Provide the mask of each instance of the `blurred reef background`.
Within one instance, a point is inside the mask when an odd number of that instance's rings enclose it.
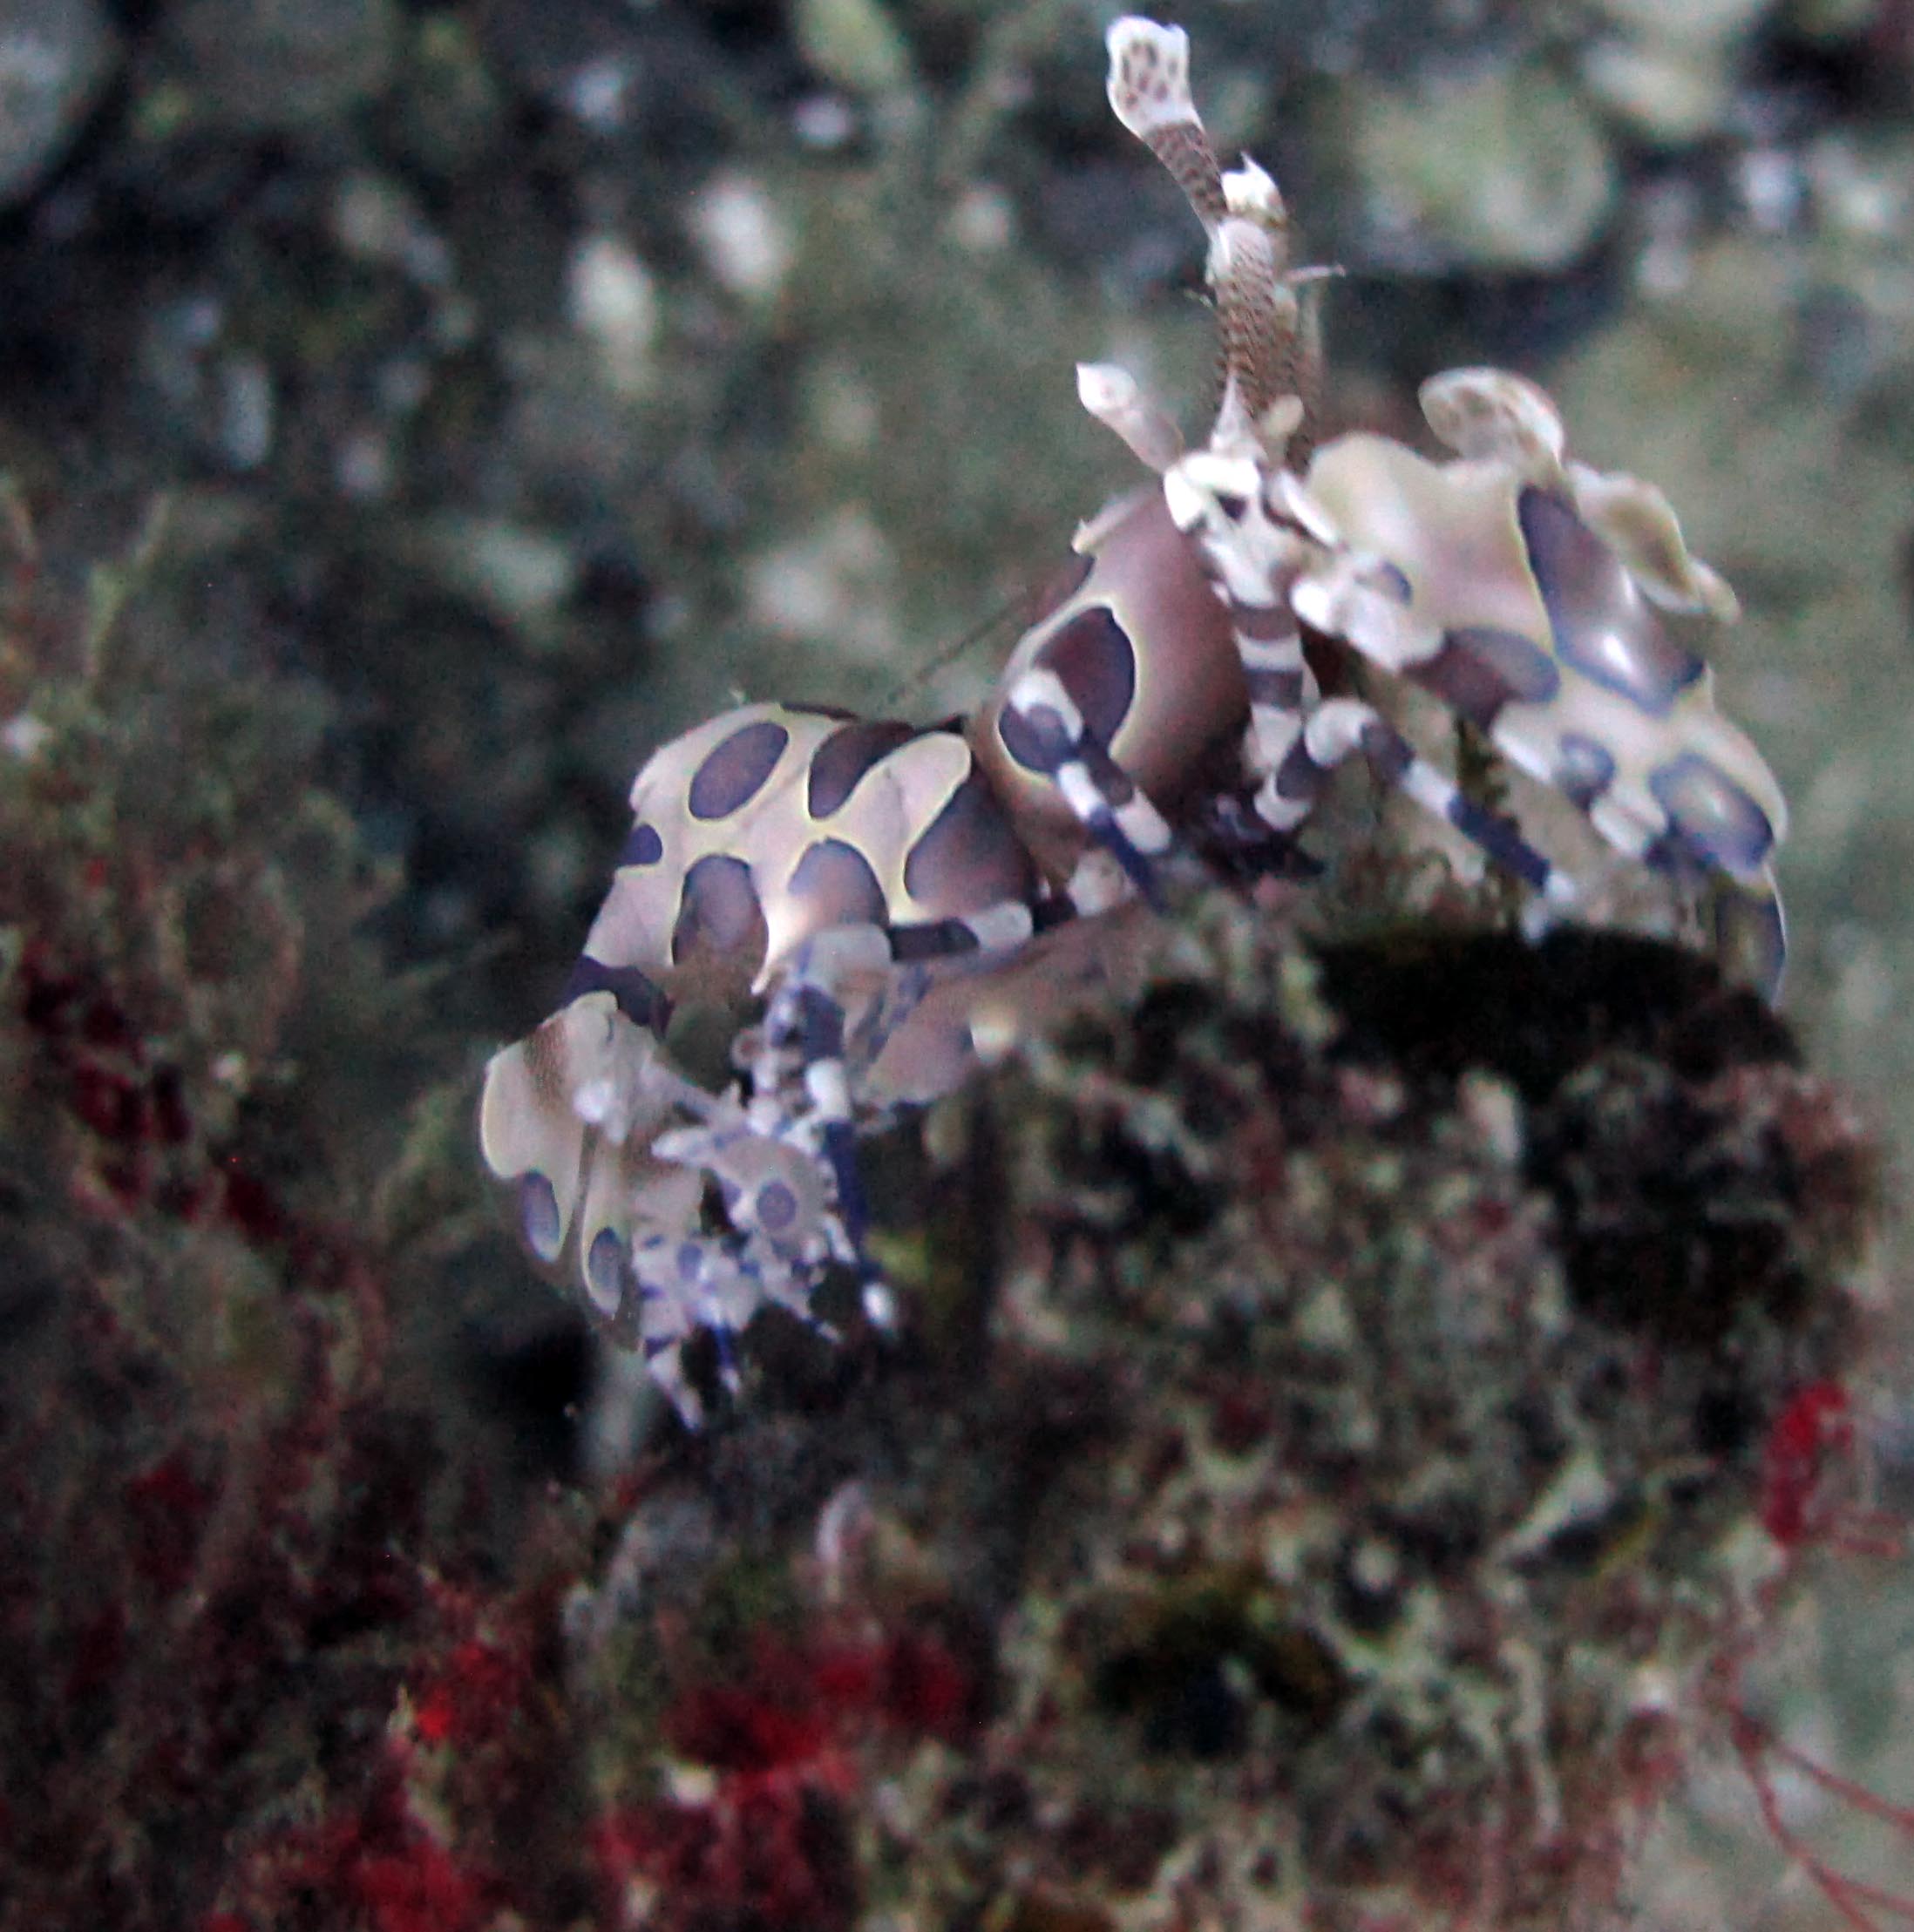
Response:
[[[1004,1637],[1044,1457],[1107,1475],[1139,1440],[1061,1397],[1062,1357],[1108,1339],[1011,1308],[1012,1353],[1049,1393],[1003,1441],[1005,1389],[950,1383],[977,1338],[944,1303],[937,1443],[901,1443],[867,1357],[795,1364],[793,1400],[662,1464],[635,1457],[584,1324],[524,1264],[478,1172],[472,1113],[484,1056],[546,1013],[597,900],[641,756],[741,692],[940,714],[973,704],[1073,528],[1135,471],[1075,401],[1075,362],[1119,359],[1198,418],[1212,358],[1195,225],[1103,101],[1103,8],[1078,0],[0,0],[0,1926],[251,1927],[839,1926],[886,1898],[891,1922],[1074,1932],[1154,1920],[1115,1842],[1180,1843],[1144,1801],[1078,1847],[1124,1911],[1051,1888],[1042,1807],[948,1786],[933,1762],[1032,1714],[1053,1664],[1153,1762],[1205,1765],[1341,1720],[1340,1664],[1251,1590],[1240,1552],[1181,1590]],[[1914,1146],[1914,8],[1905,0],[1191,0],[1195,90],[1219,146],[1273,168],[1312,258],[1345,268],[1327,295],[1331,417],[1415,439],[1415,383],[1450,363],[1500,362],[1545,383],[1585,459],[1659,483],[1746,610],[1715,655],[1724,709],[1752,730],[1791,797],[1789,1014],[1822,1088],[1743,1043],[1680,1074],[1669,1107],[1769,1108],[1802,1080],[1786,1171],[1748,1193],[1814,1291],[1767,1359],[1812,1375],[1852,1366],[1848,1303],[1887,1285],[1864,1417],[1890,1507],[1914,1495],[1904,1150]],[[1914,1599],[1903,1569],[1799,1551],[1822,1575],[1749,1665],[1747,1696],[1821,1758],[1914,1802]],[[1643,1923],[1798,1932],[1838,1922],[1785,1862],[1730,1754],[1696,1765],[1634,1890]],[[1434,1095],[1401,1041],[1401,1108],[1368,1099],[1350,1130],[1390,1141],[1398,1111],[1434,1150],[1405,1196],[1430,1218],[1497,1198],[1525,1246],[1497,1265],[1572,1282],[1493,1149],[1514,1071]],[[1662,1510],[1683,1457],[1710,1457],[1756,1517],[1774,1388],[1727,1396],[1602,1518],[1588,1574],[1648,1576],[1668,1537],[1727,1535],[1720,1495]],[[1914,1883],[1914,1844],[1879,1837],[1796,1781],[1787,1817],[1883,1882]],[[1141,1347],[1243,1456],[1269,1418],[1225,1425],[1170,1307]],[[872,1850],[877,1786],[898,1793],[887,1855],[943,1833],[920,1899]],[[1645,1047],[1612,991],[1599,1052],[1665,1053],[1689,1005]],[[1191,1663],[1205,1644],[1247,1664],[1251,1690]],[[999,1833],[1030,1882],[990,1874]],[[1881,1258],[1856,1258],[1884,1195]]]

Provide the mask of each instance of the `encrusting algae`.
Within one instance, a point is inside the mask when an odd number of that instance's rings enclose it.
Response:
[[[604,1582],[573,1603],[578,1663],[656,1712],[655,1786],[628,1811],[617,1852],[638,1922],[1344,1928],[1602,1925],[1625,1894],[1633,1847],[1700,1740],[1732,1728],[1739,1663],[1850,1496],[1842,1459],[1785,1454],[1803,1391],[1831,1389],[1856,1367],[1868,1327],[1864,1234],[1874,1164],[1837,1095],[1802,1070],[1782,1024],[1699,960],[1643,939],[1566,933],[1538,948],[1493,936],[1425,934],[1309,953],[1222,895],[1158,939],[1134,1000],[1091,1007],[947,1105],[920,1248],[934,1341],[805,1357],[801,1410],[779,1413],[762,1386],[708,1448],[648,1474]],[[779,1921],[775,1901],[795,1886],[811,1904]]]

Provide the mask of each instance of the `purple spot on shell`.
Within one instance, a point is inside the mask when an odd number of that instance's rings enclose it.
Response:
[[[1035,883],[1035,865],[988,787],[974,768],[907,854],[904,870],[904,887],[928,919],[966,914],[1007,901],[1028,899]]]
[[[812,844],[789,877],[788,891],[807,915],[807,925],[813,931],[840,925],[885,924],[887,908],[883,888],[868,860],[852,844],[832,837]]]
[[[1049,669],[1062,682],[1082,717],[1086,736],[1106,748],[1113,742],[1136,698],[1137,654],[1130,640],[1107,605],[1093,605],[1066,622],[1042,644],[1030,661],[1032,668]],[[1045,774],[1054,768],[1042,744],[1035,742],[1029,723],[1014,710],[1005,709],[999,721],[999,732],[1008,756],[1026,770]]]
[[[1603,744],[1583,734],[1564,734],[1558,745],[1558,758],[1555,781],[1559,789],[1575,803],[1585,810],[1608,789],[1615,775],[1614,759]]]
[[[704,951],[722,959],[755,967],[763,956],[764,919],[750,865],[730,854],[709,853],[693,864],[685,875],[681,890],[679,914],[671,936],[672,963],[682,966],[693,955]]]
[[[687,807],[694,817],[707,822],[725,817],[742,809],[757,794],[777,765],[790,739],[786,728],[766,718],[744,726],[730,734],[705,757],[691,781],[687,794]]]
[[[798,1216],[798,1203],[795,1195],[788,1185],[780,1182],[772,1182],[765,1184],[757,1193],[756,1217],[760,1227],[771,1233],[783,1232],[792,1225]]]
[[[1547,610],[1558,656],[1589,680],[1625,697],[1650,716],[1665,715],[1680,692],[1703,675],[1703,661],[1675,642],[1614,552],[1580,519],[1571,505],[1547,491],[1528,485],[1518,495],[1518,516],[1533,574]]]
[[[646,867],[657,864],[663,856],[662,840],[657,830],[648,824],[638,823],[634,825],[619,856],[618,865]]]
[[[587,1251],[585,1271],[587,1286],[595,1305],[605,1313],[614,1313],[621,1301],[628,1273],[628,1257],[625,1245],[614,1230],[605,1227],[595,1235]]]
[[[919,734],[913,727],[889,721],[864,721],[850,723],[826,740],[811,756],[807,783],[807,808],[812,818],[826,818],[839,810],[867,771],[891,752]]]
[[[586,954],[577,961],[567,984],[565,997],[567,1002],[595,992],[610,992],[620,1011],[637,1026],[662,1034],[669,1018],[670,1004],[648,977],[636,967],[613,967]]]
[[[535,1171],[526,1174],[519,1183],[519,1207],[521,1230],[526,1242],[539,1259],[546,1263],[555,1262],[562,1246],[563,1230],[553,1186],[545,1176]]]
[[[1774,842],[1773,828],[1763,810],[1734,781],[1699,754],[1686,753],[1652,775],[1648,785],[1687,850],[1705,862],[1741,878],[1753,871],[1767,858]]]

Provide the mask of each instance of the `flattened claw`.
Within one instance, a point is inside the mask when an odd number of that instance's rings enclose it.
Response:
[[[1464,368],[1444,371],[1423,382],[1419,393],[1425,418],[1436,437],[1465,460],[1498,460],[1509,464],[1524,480],[1547,486],[1558,477],[1565,439],[1562,419],[1551,399],[1537,384],[1510,372],[1490,368]]]

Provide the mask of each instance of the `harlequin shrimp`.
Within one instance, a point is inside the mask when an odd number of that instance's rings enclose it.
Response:
[[[767,1303],[817,1324],[811,1298],[833,1264],[853,1269],[880,1320],[886,1291],[866,1258],[856,1137],[886,1113],[954,1089],[986,1040],[1094,967],[1102,934],[1189,879],[1284,871],[1332,769],[1355,756],[1525,885],[1550,915],[1575,907],[1579,887],[1510,820],[1477,802],[1364,697],[1322,694],[1316,668],[1336,652],[1431,694],[1523,773],[1565,796],[1618,854],[1713,894],[1722,957],[1772,994],[1784,948],[1770,858],[1786,828],[1781,793],[1751,742],[1717,713],[1705,663],[1673,637],[1661,613],[1734,616],[1733,593],[1687,551],[1668,504],[1652,486],[1571,461],[1548,397],[1519,376],[1476,368],[1435,376],[1421,397],[1443,461],[1374,433],[1319,440],[1313,269],[1290,266],[1286,209],[1272,178],[1251,160],[1223,172],[1190,96],[1184,33],[1131,17],[1110,29],[1110,98],[1117,118],[1171,171],[1207,234],[1206,278],[1222,336],[1221,402],[1205,442],[1188,451],[1170,416],[1114,365],[1080,367],[1079,397],[1156,478],[1078,531],[1074,580],[1016,645],[992,697],[974,717],[922,726],[777,702],[748,704],[658,749],[634,782],[632,829],[559,1012],[487,1066],[480,1126],[488,1165],[518,1188],[523,1237],[541,1262],[576,1268],[592,1306],[619,1339],[638,1346],[687,1420],[700,1413],[682,1345],[708,1329],[730,1376],[729,1340]],[[733,1045],[739,1081],[716,1094],[685,1077],[663,1045],[675,1004],[760,998],[764,1017]]]

